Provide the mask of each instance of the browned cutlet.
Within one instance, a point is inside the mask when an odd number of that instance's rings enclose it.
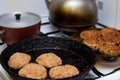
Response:
[[[98,51],[100,48],[104,43],[99,39],[87,39],[83,40],[83,43],[90,47],[91,48],[95,51]]]
[[[72,65],[66,64],[66,65],[54,67],[50,69],[49,74],[49,76],[53,79],[62,79],[70,77],[72,77],[79,74],[80,73],[78,69],[74,66]]]
[[[103,54],[111,56],[116,56],[120,55],[120,46],[113,44],[107,43],[105,44],[101,47],[99,51]]]
[[[39,64],[44,66],[48,68],[54,67],[62,64],[62,61],[60,57],[53,53],[43,53],[43,54],[37,57],[36,62]]]
[[[14,69],[18,69],[22,68],[22,67],[30,62],[31,58],[31,56],[25,53],[17,52],[13,54],[9,59],[8,63],[9,67],[13,68]]]
[[[97,30],[86,30],[80,33],[80,37],[83,39],[95,39],[100,36],[101,36],[100,32]]]
[[[23,77],[27,78],[36,79],[38,80],[39,78],[39,80],[44,79],[47,77],[47,72],[46,68],[38,64],[34,63],[30,63],[24,66],[24,67],[19,70],[18,74]]]
[[[113,28],[102,28],[100,31],[100,33],[104,36],[105,35],[106,36],[113,35],[117,35],[119,33],[117,29]]]

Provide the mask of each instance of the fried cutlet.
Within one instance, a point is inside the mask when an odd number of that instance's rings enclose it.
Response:
[[[80,73],[77,67],[76,67],[72,65],[67,64],[65,65],[59,66],[51,68],[49,72],[49,76],[53,79],[64,79],[65,78],[72,77],[79,74]]]
[[[24,66],[24,67],[19,70],[18,74],[23,77],[27,78],[36,79],[40,79],[38,80],[45,79],[47,76],[47,72],[46,68],[41,65],[34,63],[30,63]]]
[[[43,54],[37,57],[36,62],[39,64],[44,66],[48,68],[54,67],[62,64],[62,61],[60,57],[53,53],[43,53]]]
[[[31,58],[31,56],[25,53],[17,52],[15,53],[9,58],[8,63],[9,67],[13,68],[14,69],[18,69],[22,68],[22,67],[30,62]]]

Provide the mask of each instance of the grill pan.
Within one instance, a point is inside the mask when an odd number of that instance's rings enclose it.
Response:
[[[31,55],[32,59],[31,62],[35,62],[35,59],[40,55],[44,53],[51,52],[55,53],[57,55],[62,59],[63,63],[63,65],[66,64],[70,64],[75,66],[79,69],[80,73],[80,74],[73,77],[62,79],[63,80],[84,80],[85,77],[88,73],[93,67],[96,61],[95,52],[91,50],[92,49],[83,44],[79,42],[73,40],[60,38],[56,37],[39,37],[37,38],[27,39],[22,41],[9,46],[1,53],[1,64],[3,67],[9,74],[14,80],[35,80],[33,79],[25,78],[18,75],[18,70],[11,69],[8,65],[8,63],[7,63],[11,55],[12,55],[16,52],[24,52],[30,55]],[[53,80],[49,78],[49,76],[44,80]]]

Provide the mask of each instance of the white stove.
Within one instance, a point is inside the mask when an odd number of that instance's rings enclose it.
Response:
[[[120,68],[120,57],[117,58],[117,60],[111,62],[103,60],[100,56],[99,58],[98,56],[97,61],[95,65],[96,69],[100,72],[104,74],[107,74],[111,72],[117,68]],[[101,76],[100,78],[94,79],[97,80],[120,80],[120,70],[117,71],[112,74],[105,76]],[[50,24],[45,24],[41,26],[41,32],[45,33],[43,34],[47,33],[52,32],[60,30],[59,29]],[[12,79],[9,75],[3,68],[0,63],[0,80],[12,80]],[[48,35],[49,36],[66,37],[68,37],[61,32],[57,32],[59,33],[56,33]],[[89,78],[94,78],[98,76],[95,74],[91,71],[90,71],[86,78],[91,77]],[[5,44],[4,44],[0,46],[0,53],[8,46]]]

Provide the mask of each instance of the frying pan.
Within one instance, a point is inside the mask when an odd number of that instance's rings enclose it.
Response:
[[[1,64],[3,67],[9,74],[14,80],[35,80],[33,79],[25,78],[18,75],[18,70],[11,69],[8,65],[8,63],[7,63],[11,55],[12,55],[16,52],[24,52],[30,55],[31,55],[32,59],[31,62],[34,62],[37,57],[42,54],[48,52],[52,52],[54,53],[62,59],[63,63],[63,65],[66,64],[70,64],[75,66],[79,69],[80,73],[81,74],[68,78],[63,79],[66,80],[84,80],[85,77],[92,68],[94,65],[96,61],[96,58],[95,53],[92,49],[85,45],[79,42],[69,39],[65,39],[57,37],[36,37],[38,38],[33,38],[24,40],[22,41],[9,46],[1,53]],[[51,80],[48,75],[48,77],[44,80]]]

